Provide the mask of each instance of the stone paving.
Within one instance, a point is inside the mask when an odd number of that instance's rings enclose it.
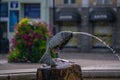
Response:
[[[94,78],[94,80],[120,80],[120,61],[118,61],[117,57],[111,53],[77,53],[73,52],[69,53],[65,52],[62,52],[59,56],[64,59],[74,62],[80,65],[82,69],[82,73],[84,78],[84,80],[93,80],[93,76]],[[38,69],[41,65],[38,63],[8,63],[7,60],[7,55],[0,54],[0,80],[36,80],[36,75],[37,67]],[[10,79],[7,78],[9,77]]]
[[[111,68],[116,69],[120,69],[120,62],[114,54],[110,53],[81,53],[69,52],[71,53],[65,52],[61,52],[63,53],[59,54],[60,58],[66,59],[70,61],[74,62],[80,65],[81,65],[81,67],[85,69],[86,68],[90,68],[88,69],[93,68],[102,68],[106,69],[110,68],[109,69]],[[40,66],[40,64],[38,63],[8,63],[7,60],[7,55],[1,54],[0,55],[0,70],[4,70],[15,69],[26,69],[35,68],[39,68]]]

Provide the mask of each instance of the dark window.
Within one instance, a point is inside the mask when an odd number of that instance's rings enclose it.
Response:
[[[75,0],[64,0],[63,3],[66,4],[74,4],[75,2]]]
[[[64,0],[64,4],[68,4],[69,2],[69,0]]]
[[[75,0],[71,0],[71,3],[75,3]]]
[[[24,7],[24,17],[35,18],[40,18],[40,4],[25,4]]]
[[[110,0],[96,0],[96,3],[99,4],[111,4],[113,2]]]
[[[0,3],[0,17],[8,17],[8,3]]]

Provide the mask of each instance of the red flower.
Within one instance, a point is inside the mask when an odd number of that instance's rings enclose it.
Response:
[[[13,38],[11,40],[12,45],[14,46],[18,45],[18,41]]]
[[[35,38],[40,39],[41,35],[40,34],[36,34],[35,37]]]
[[[32,44],[31,42],[28,42],[28,48],[29,50]]]

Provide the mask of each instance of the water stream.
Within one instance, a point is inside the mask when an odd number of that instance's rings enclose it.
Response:
[[[112,48],[107,44],[106,43],[106,42],[96,36],[93,35],[89,33],[83,32],[73,32],[74,35],[78,34],[76,35],[80,34],[89,36],[94,38],[98,40],[104,44],[107,48],[109,48],[112,52],[118,59],[120,62],[120,57],[113,48]]]

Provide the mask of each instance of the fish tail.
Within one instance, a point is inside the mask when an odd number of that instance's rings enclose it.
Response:
[[[54,66],[55,64],[55,63],[52,58],[50,54],[49,53],[45,53],[40,60],[40,63],[46,64]]]

